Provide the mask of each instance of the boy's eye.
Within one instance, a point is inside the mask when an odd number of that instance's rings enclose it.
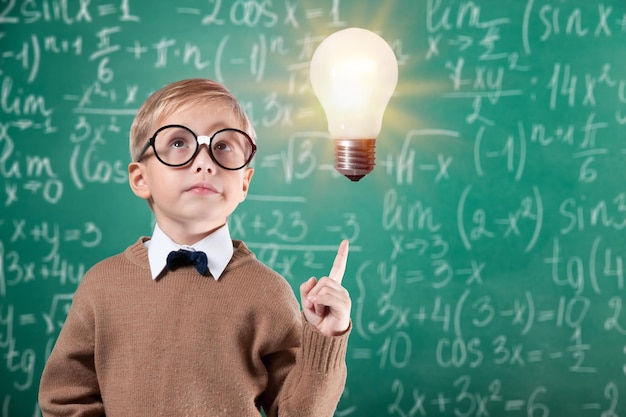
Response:
[[[223,151],[228,151],[232,150],[232,147],[225,141],[221,141],[216,143],[215,143],[213,147],[214,150]]]
[[[189,146],[186,140],[182,138],[172,139],[170,146],[173,148],[184,148]]]
[[[177,131],[179,132],[174,131],[172,132],[164,132],[165,134],[163,138],[164,140],[163,145],[170,149],[187,149],[194,148],[196,142],[195,138],[192,133]]]

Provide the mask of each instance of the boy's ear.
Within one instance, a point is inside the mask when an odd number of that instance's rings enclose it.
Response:
[[[254,169],[252,168],[246,168],[243,174],[243,192],[241,202],[242,202],[246,199],[250,184],[252,177],[254,173]]]
[[[144,171],[144,167],[142,163],[138,162],[131,162],[128,166],[128,170],[129,184],[134,194],[139,197],[147,200],[151,197],[151,193],[147,183]]]

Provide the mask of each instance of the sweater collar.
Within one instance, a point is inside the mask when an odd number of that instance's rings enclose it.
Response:
[[[148,251],[148,258],[150,266],[152,278],[157,279],[164,271],[168,254],[172,251],[183,249],[201,251],[205,252],[207,256],[209,271],[216,281],[219,279],[233,255],[234,250],[232,241],[230,235],[228,225],[226,224],[203,239],[190,246],[177,244],[159,228],[158,224],[156,224],[153,233],[152,238],[144,243]]]

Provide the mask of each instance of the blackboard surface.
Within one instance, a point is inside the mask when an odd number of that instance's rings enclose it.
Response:
[[[247,107],[257,129],[259,145],[251,194],[230,219],[232,236],[246,241],[261,260],[282,273],[295,289],[310,276],[327,274],[340,239],[350,239],[352,249],[344,283],[353,297],[353,330],[348,351],[349,379],[336,416],[525,416],[626,416],[626,299],[624,263],[626,243],[626,3],[621,0],[485,0],[311,1],[283,0],[141,2],[134,0],[88,1],[1,1],[0,7],[0,416],[39,416],[36,396],[41,370],[60,329],[77,283],[91,265],[151,233],[153,220],[145,203],[133,196],[127,184],[128,130],[137,107],[153,91],[173,80],[204,76],[224,82]],[[376,170],[355,184],[336,174],[324,115],[308,84],[308,63],[315,47],[328,34],[351,25],[376,31],[391,44],[399,61],[399,84],[389,105],[378,142]]]

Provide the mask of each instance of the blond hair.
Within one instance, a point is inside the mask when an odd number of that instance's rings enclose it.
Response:
[[[244,109],[231,92],[221,83],[209,79],[195,78],[177,81],[167,85],[150,95],[137,112],[130,129],[130,153],[132,161],[136,161],[143,147],[157,128],[156,123],[160,120],[169,116],[181,106],[204,104],[208,102],[219,102],[231,106],[236,118],[241,124],[240,128],[248,133],[256,143],[256,136],[254,129]]]

